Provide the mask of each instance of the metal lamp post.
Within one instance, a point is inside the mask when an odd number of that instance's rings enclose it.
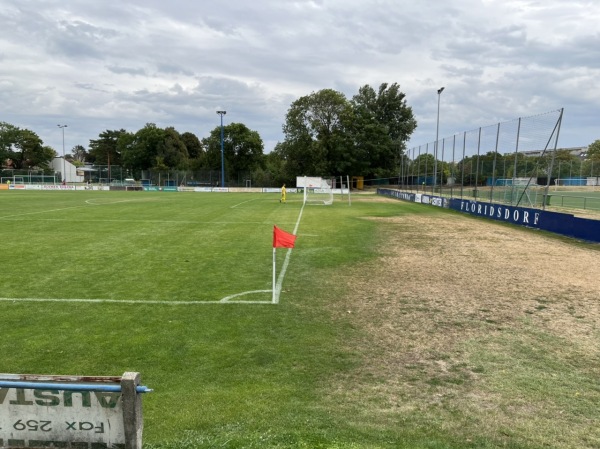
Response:
[[[224,160],[224,138],[223,121],[223,117],[226,113],[226,111],[224,110],[220,110],[215,112],[220,115],[221,123],[221,133],[220,137],[221,151],[221,180],[222,184],[221,188],[225,186]]]
[[[63,181],[66,182],[66,171],[65,152],[65,133],[64,129],[68,126],[66,125],[62,125],[58,124],[57,126],[62,129],[62,136],[63,156]]]
[[[442,87],[437,90],[438,98],[437,117],[436,134],[435,149],[434,154],[435,152],[434,163],[434,174],[433,189],[433,193],[435,193],[435,189],[437,181],[437,166],[438,150],[439,128],[440,103],[441,92],[442,93],[446,87]],[[441,181],[440,184],[441,186]],[[440,193],[441,195],[441,190]]]

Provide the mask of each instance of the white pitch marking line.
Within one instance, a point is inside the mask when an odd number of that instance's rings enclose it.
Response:
[[[283,281],[284,280],[287,269],[292,251],[292,248],[288,248],[282,269],[278,277],[276,284],[277,285],[272,287],[275,289],[275,295],[274,293],[273,303],[278,304],[279,302],[279,298],[281,293]],[[297,233],[304,208],[304,203],[298,217],[293,233],[295,236]]]
[[[235,304],[272,304],[272,301],[199,301],[172,301],[150,300],[123,300],[101,299],[71,299],[49,298],[0,298],[0,302],[29,302],[74,303],[80,303],[101,304],[105,303],[116,304],[137,304],[144,305],[148,304],[159,305],[169,305],[173,306],[178,305],[184,305]],[[265,292],[271,292],[271,290],[265,290]]]
[[[271,290],[256,290],[252,291],[248,291],[231,295],[225,297],[218,302],[223,303],[228,303],[235,302],[242,303],[246,303],[249,301],[231,301],[231,299],[241,296],[258,293],[270,293],[273,291]],[[271,301],[256,301],[253,303],[271,303]]]
[[[0,216],[0,219],[10,218],[38,214],[42,214],[52,212],[62,211],[67,210],[88,207],[84,205],[78,206],[73,206],[62,208],[47,210],[43,210],[25,213],[6,215]],[[128,200],[118,201],[110,203],[101,203],[103,204],[88,202],[92,200],[87,200],[84,202],[88,205],[96,205],[94,206],[109,204],[113,204],[123,202],[137,201],[135,200]]]
[[[253,199],[247,200],[232,206],[229,208],[235,208],[241,205],[249,202],[258,200],[260,198],[255,198]]]
[[[247,221],[241,222],[237,221],[208,221],[186,220],[147,220],[133,219],[129,220],[123,219],[74,219],[66,218],[62,219],[46,218],[42,218],[39,220],[56,222],[65,221],[69,221],[70,223],[77,222],[110,223],[116,222],[123,223],[139,223],[162,224],[168,223],[169,224],[186,224],[190,223],[194,224],[207,225],[215,224],[220,225],[261,225],[266,223],[263,221],[257,221],[253,222]],[[0,219],[5,218],[0,216]]]
[[[113,201],[109,200],[105,202],[96,202],[97,198],[93,199],[85,200],[85,203],[91,205],[97,206],[106,205],[110,205],[119,203],[140,201],[140,199],[133,199],[121,200]],[[100,199],[98,200],[102,201],[105,199]],[[144,201],[148,201],[147,199]]]
[[[0,219],[16,217],[30,215],[37,214],[41,214],[49,212],[53,212],[67,210],[71,209],[87,207],[88,206],[73,206],[69,207],[50,210],[45,210],[18,214],[6,215],[0,216]]]

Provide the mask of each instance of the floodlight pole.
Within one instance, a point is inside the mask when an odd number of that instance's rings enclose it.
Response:
[[[68,127],[65,123],[65,125],[58,124],[57,126],[62,129],[62,137],[63,157],[63,171],[62,176],[64,181],[66,182],[66,171],[65,152],[65,133],[64,128]]]
[[[215,112],[220,115],[221,125],[220,123],[221,129],[220,137],[221,153],[221,182],[222,184],[221,188],[225,186],[224,160],[224,138],[223,121],[223,117],[226,113],[226,111],[224,110],[220,110]]]
[[[441,88],[437,90],[438,97],[437,118],[436,133],[436,137],[434,153],[435,154],[434,159],[434,173],[433,190],[433,194],[435,194],[435,189],[437,181],[437,166],[438,150],[439,128],[440,105],[440,101],[441,93],[444,91],[445,87],[441,87]],[[442,183],[440,180],[440,186]],[[440,191],[440,197],[441,195],[441,189]]]

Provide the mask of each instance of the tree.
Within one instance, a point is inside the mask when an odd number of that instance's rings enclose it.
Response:
[[[184,170],[189,168],[189,155],[187,147],[181,135],[172,126],[164,129],[158,127],[152,123],[148,123],[134,134],[122,132],[118,139],[117,147],[122,156],[123,167],[137,172],[152,169],[163,171],[171,169]]]
[[[413,173],[422,176],[433,176],[433,172],[434,162],[435,159],[433,155],[428,153],[424,153],[416,157],[412,164],[414,168]]]
[[[486,178],[491,177],[495,179],[504,178],[504,159],[504,155],[498,152],[494,151],[488,151],[487,153],[480,155],[479,159],[480,167],[480,175]]]
[[[411,108],[407,106],[405,96],[400,90],[400,86],[396,82],[391,85],[382,82],[377,92],[369,84],[361,87],[358,94],[353,97],[352,104],[354,111],[354,132],[358,158],[368,164],[363,168],[368,174],[378,177],[392,176],[397,170],[402,154],[406,148],[406,144],[416,127],[416,123]]]
[[[167,127],[164,132],[164,145],[162,148],[163,152],[158,154],[159,157],[162,157],[167,167],[182,170],[189,168],[189,156],[187,148],[179,133],[175,129],[174,127]]]
[[[21,129],[5,122],[0,122],[0,159],[3,163],[10,158],[12,168],[13,167],[17,169],[42,168],[48,168],[50,161],[58,154],[50,147],[44,146],[43,142],[35,132],[27,129]]]
[[[553,173],[550,175],[557,178],[567,178],[572,177],[574,173],[573,168],[573,164],[575,163],[577,168],[576,168],[575,172],[578,176],[579,172],[579,168],[578,165],[580,161],[578,157],[573,155],[569,150],[565,149],[560,149],[553,153],[554,160],[553,163]]]
[[[286,162],[281,153],[280,148],[281,143],[278,143],[275,147],[273,151],[265,155],[264,182],[264,186],[280,186],[284,183],[290,185],[294,185],[295,178],[289,179],[285,178],[286,171],[285,166]]]
[[[258,132],[251,130],[241,123],[232,123],[228,128],[228,140],[230,152],[228,154],[231,159],[230,162],[233,173],[239,176],[264,166],[263,154],[264,146],[263,142]]]
[[[133,135],[123,140],[121,147],[124,167],[135,170],[147,170],[153,168],[164,169],[165,142],[166,132],[152,123],[147,123],[145,127],[139,130]]]
[[[70,160],[73,164],[78,165],[82,165],[87,160],[88,154],[85,148],[81,145],[77,145],[71,149],[71,154],[66,156],[67,160]]]
[[[584,160],[582,170],[584,176],[596,177],[600,175],[600,140],[596,140],[596,141],[588,146],[585,162]]]
[[[239,123],[232,123],[223,127],[223,150],[225,166],[225,175],[227,180],[236,180],[240,181],[242,177],[250,176],[251,172],[264,166],[263,154],[264,146],[263,142],[258,133],[247,128],[246,125]],[[220,126],[213,129],[208,138],[203,139],[202,143],[206,149],[205,159],[206,167],[215,170],[221,170],[221,128]]]
[[[283,129],[285,134],[285,140],[278,149],[285,161],[286,178],[291,178],[296,175],[307,174],[318,176],[353,174],[361,174],[365,176],[383,177],[396,176],[408,140],[416,127],[416,121],[413,116],[411,108],[406,105],[405,95],[400,90],[396,83],[389,85],[383,82],[377,91],[367,85],[360,88],[358,94],[349,102],[342,93],[329,89],[325,89],[300,98],[293,103],[288,111]]]
[[[98,165],[121,165],[121,151],[119,145],[119,139],[126,133],[125,129],[120,130],[107,130],[99,134],[99,138],[95,140],[90,140],[89,151],[87,156],[87,160]]]
[[[7,159],[11,159],[11,161],[15,156],[15,152],[16,150],[15,145],[19,138],[21,131],[18,127],[5,122],[0,122],[0,161],[3,165]]]
[[[181,141],[185,144],[188,154],[190,161],[190,168],[194,169],[198,169],[202,167],[204,163],[205,152],[201,142],[196,135],[190,132],[186,132],[181,135]]]
[[[288,111],[283,129],[285,136],[285,142],[279,148],[286,160],[286,167],[289,176],[296,175],[325,176],[330,175],[343,174],[348,165],[354,162],[348,125],[351,121],[352,111],[349,103],[343,94],[331,89],[325,89],[300,98],[293,103]]]
[[[600,140],[597,140],[588,146],[587,153],[587,158],[591,160],[600,162]]]

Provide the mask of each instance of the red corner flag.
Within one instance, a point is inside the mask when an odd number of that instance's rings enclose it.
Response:
[[[273,248],[294,248],[295,241],[297,236],[282,230],[276,226],[274,226],[273,244]]]

